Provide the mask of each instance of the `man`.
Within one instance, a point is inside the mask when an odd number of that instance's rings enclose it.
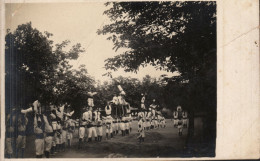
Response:
[[[44,150],[44,133],[42,132],[44,132],[43,128],[44,130],[44,125],[43,118],[41,114],[35,114],[34,119],[34,131],[36,138],[35,140],[36,158],[42,158],[42,157]]]
[[[117,123],[116,119],[113,118],[112,125],[113,133],[112,131],[114,137],[116,134],[116,123]]]
[[[141,109],[138,113],[138,118],[144,118],[145,116],[145,114]]]
[[[111,118],[112,107],[111,106],[112,102],[107,101],[107,106],[105,108],[106,117],[110,116]]]
[[[5,143],[6,145],[5,146],[6,154],[7,158],[11,158],[12,157],[15,143],[13,142],[15,142],[14,137],[15,139],[15,130],[16,114],[16,109],[14,106],[9,114],[7,114],[6,125],[6,132],[5,137],[6,135]]]
[[[60,151],[64,152],[65,150],[65,146],[67,145],[65,145],[67,140],[68,132],[69,134],[68,129],[68,124],[64,122],[61,126],[61,137],[60,141],[61,139],[60,144]]]
[[[92,134],[94,135],[95,139],[96,142],[97,140],[97,135],[96,130],[95,126],[96,128],[97,115],[97,111],[92,112],[92,107],[89,107],[89,112],[88,110],[89,116],[89,120],[90,120],[87,126],[88,128],[88,142],[91,142],[92,140]]]
[[[118,109],[119,113],[119,116],[122,117],[126,114],[125,109],[125,105],[124,107],[125,103],[124,97],[122,93],[120,93],[120,95],[118,97],[119,105],[118,103],[119,111]]]
[[[177,116],[178,122],[180,122],[178,121],[183,119],[182,109],[181,106],[178,106],[177,109]],[[182,123],[183,125],[183,122]]]
[[[161,127],[162,129],[162,122],[161,124],[162,119],[161,115],[158,114],[157,116],[158,128]]]
[[[132,130],[132,116],[129,121],[129,127],[131,133]]]
[[[61,121],[59,120],[58,119],[57,124],[56,129],[57,127],[56,132],[56,136],[58,137],[54,138],[57,140],[55,140],[56,146],[56,150],[55,148],[56,152],[59,152],[61,150],[62,136],[62,130]]]
[[[166,127],[166,120],[164,116],[162,119],[162,124],[165,129]]]
[[[56,114],[56,109],[54,105],[52,103],[50,106],[51,113],[50,114],[50,118],[53,131],[52,143],[51,152],[51,153],[49,154],[54,155],[54,152],[56,152],[56,146],[57,132],[56,134],[57,128],[57,122],[58,118]]]
[[[109,137],[109,134],[112,139],[113,137],[113,132],[112,134],[113,130],[112,126],[113,120],[111,116],[109,116],[105,118],[107,119],[105,121],[106,127],[106,137],[107,141]]]
[[[151,107],[149,107],[148,110],[146,117],[147,126],[147,130],[150,130],[151,126],[151,120],[152,116]]]
[[[119,117],[119,102],[118,98],[116,94],[114,94],[113,98],[111,102],[112,102],[112,109],[113,107],[112,113],[112,117],[115,118]]]
[[[113,122],[114,125],[115,135],[117,135],[119,130],[119,121],[118,117],[116,117],[114,123]]]
[[[75,130],[75,121],[71,119],[71,117],[74,113],[74,111],[70,111],[70,109],[68,113],[66,113],[66,117],[67,119],[65,125],[67,129],[67,130],[66,136],[68,145],[69,149],[71,147],[71,143],[73,136],[73,134]]]
[[[91,92],[91,91],[87,93],[89,97],[88,100],[88,106],[90,107],[94,107],[94,98],[93,100],[94,96],[95,94],[96,96],[97,92]]]
[[[102,140],[103,132],[102,121],[101,117],[100,108],[98,108],[97,113],[97,129],[98,141],[101,142]]]
[[[156,110],[157,106],[155,102],[157,101],[154,99],[153,98],[153,102],[150,106],[152,114],[152,116],[155,116],[156,112]]]
[[[145,95],[144,94],[140,94],[142,95],[141,102],[141,109],[145,110],[146,109],[145,106]]]
[[[85,143],[87,142],[87,139],[88,135],[86,133],[88,128],[87,125],[88,125],[90,121],[89,108],[84,108],[83,111],[84,109],[82,116],[82,120],[81,118],[80,125],[79,133],[80,135],[79,140],[79,144],[80,146],[82,141],[83,143],[83,138]],[[84,127],[84,131],[83,129]]]
[[[151,123],[151,129],[154,129],[155,123],[155,116],[152,116]]]
[[[174,127],[177,127],[178,123],[178,115],[177,111],[174,111],[173,114],[174,121],[173,124],[174,122]]]
[[[25,157],[24,156],[24,152],[26,144],[26,134],[25,134],[27,123],[28,125],[28,120],[25,114],[20,113],[18,116],[18,123],[17,121],[18,127],[18,136],[16,142],[16,150],[17,148],[16,154],[16,158],[20,157],[19,156],[19,150],[21,150],[21,158]]]
[[[158,115],[156,115],[154,121],[154,126],[156,130],[159,126],[158,125]]]
[[[182,120],[178,120],[178,128],[179,136],[182,136],[183,125],[183,121]]]
[[[125,122],[126,134],[129,135],[130,131],[130,126],[129,121],[130,123],[131,115],[130,104],[127,102],[125,102],[126,112],[125,118]]]
[[[138,130],[139,136],[137,138],[139,139],[139,143],[144,142],[145,135],[144,126],[143,125],[144,121],[141,117],[138,122]]]
[[[89,120],[88,116],[88,112],[87,111],[83,111],[82,117],[79,119],[79,138],[78,149],[82,149],[83,139],[85,139],[85,134],[86,128],[85,130],[87,123],[88,118]]]
[[[45,149],[44,153],[47,159],[48,158],[50,157],[51,147],[52,149],[52,143],[54,135],[54,133],[51,122],[50,113],[46,113],[46,115],[43,115],[43,118],[45,126],[45,140],[44,144],[45,142]]]
[[[120,125],[120,129],[123,137],[124,136],[125,136],[126,133],[125,132],[126,128],[125,130],[125,117],[122,117],[121,120]]]
[[[183,119],[183,127],[186,128],[187,128],[188,120],[188,115],[186,111],[183,111],[182,115]]]
[[[69,118],[67,124],[67,136],[66,134],[68,148],[72,147],[71,146],[71,143],[73,138],[73,134],[75,131],[75,121],[73,119]]]
[[[129,135],[130,132],[129,127],[130,129],[129,125],[129,121],[127,117],[125,120],[125,131],[126,135]]]
[[[59,106],[56,110],[56,114],[57,118],[60,122],[63,121],[64,116],[65,112],[64,114],[64,110],[66,103],[65,105]]]
[[[25,114],[31,112],[35,112],[37,114],[41,114],[42,112],[41,103],[37,100],[33,102],[34,103],[30,105],[29,108],[25,109],[23,109],[22,108],[21,113]]]
[[[150,118],[148,117],[146,117],[146,129],[147,131],[150,130],[151,124]]]

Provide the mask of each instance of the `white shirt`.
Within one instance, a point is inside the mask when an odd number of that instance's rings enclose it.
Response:
[[[88,111],[86,112],[84,112],[82,118],[84,120],[89,120],[90,119]]]
[[[60,112],[59,110],[58,112],[58,108],[56,111],[56,115],[62,120],[63,120],[64,108],[64,106],[63,106],[59,107]]]

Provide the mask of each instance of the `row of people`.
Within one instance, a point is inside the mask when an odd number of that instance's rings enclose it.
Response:
[[[73,134],[75,130],[75,121],[70,118],[74,112],[74,111],[66,113],[64,111],[64,106],[58,107],[54,107],[53,105],[49,105],[49,108],[45,107],[47,109],[44,113],[42,110],[42,106],[40,102],[36,100],[32,105],[32,106],[26,109],[20,110],[16,110],[15,108],[7,115],[6,126],[6,144],[5,148],[6,152],[6,157],[11,158],[14,152],[17,158],[19,157],[19,152],[22,153],[20,157],[24,158],[24,152],[26,144],[26,129],[28,122],[28,118],[26,117],[28,113],[33,113],[33,129],[35,136],[35,147],[36,157],[40,158],[44,155],[48,158],[55,152],[65,148],[65,141],[70,148],[72,137],[73,139]]]
[[[26,145],[26,127],[28,123],[28,119],[27,119],[26,115],[19,112],[14,108],[12,108],[11,112],[7,115],[6,119],[6,123],[5,146],[5,151],[6,157],[11,158],[15,152],[16,157],[18,158],[20,152],[21,158],[22,156],[23,158]]]
[[[79,120],[79,137],[78,148],[80,149],[82,148],[84,143],[92,141],[92,137],[94,137],[96,141],[100,142],[102,141],[103,133],[103,126],[105,126],[106,139],[112,138],[119,133],[120,130],[122,134],[122,136],[129,135],[132,129],[132,118],[127,115],[114,118],[112,116],[112,108],[111,103],[110,101],[106,107],[105,106],[105,111],[106,115],[105,116],[101,116],[101,109],[97,108],[87,107],[83,109],[82,115],[80,119]]]
[[[145,135],[145,131],[161,128],[165,128],[166,126],[166,121],[164,117],[160,115],[156,115],[156,116],[151,118],[150,120],[150,118],[146,118],[138,117],[138,132],[139,134],[137,138],[139,139],[139,143],[144,142]]]

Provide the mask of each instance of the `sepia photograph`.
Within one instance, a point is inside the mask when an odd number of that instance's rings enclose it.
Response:
[[[170,158],[215,157],[217,121],[217,1],[143,1],[109,2],[75,2],[53,3],[5,3],[5,92],[4,127],[0,130],[4,131],[4,158],[138,158]]]

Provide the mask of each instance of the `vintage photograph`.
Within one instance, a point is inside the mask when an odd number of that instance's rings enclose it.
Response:
[[[4,158],[179,158],[202,157],[215,157],[216,142],[217,106],[217,26],[217,2],[213,1],[143,1],[137,2],[130,1],[126,2],[87,2],[41,3],[5,3],[5,125],[1,130],[5,131],[4,140]]]

